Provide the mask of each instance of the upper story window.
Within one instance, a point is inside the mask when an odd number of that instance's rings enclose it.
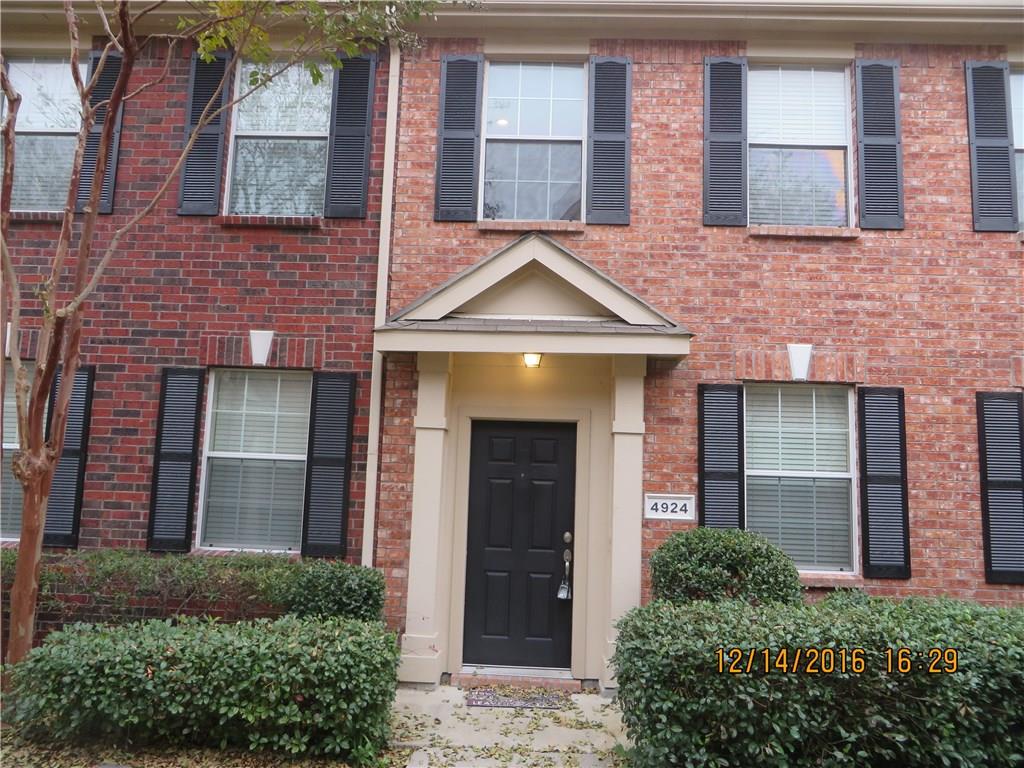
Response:
[[[484,170],[481,218],[519,220],[580,220],[582,216],[583,184],[583,144],[585,132],[586,96],[583,64],[525,63],[490,62],[487,68],[485,110]]]
[[[752,66],[748,76],[749,185],[749,220],[751,224],[807,225],[812,226],[847,226],[849,221],[848,164],[850,139],[849,86],[846,69],[803,66]]]
[[[205,463],[205,502],[200,544],[205,547],[271,550],[299,550],[301,541],[312,376],[308,373],[283,371],[220,370],[213,374]]]
[[[16,160],[11,209],[25,211],[58,211],[63,209],[67,198],[80,122],[80,100],[66,59],[34,59],[10,60],[9,74],[12,84],[22,97],[17,117],[15,142]],[[86,75],[86,65],[81,65],[82,77]]]
[[[1010,73],[1010,94],[1013,129],[1013,143],[1015,151],[1015,157],[1017,190],[1018,218],[1024,230],[1024,70],[1017,70]]]
[[[787,552],[801,569],[853,571],[851,410],[851,391],[844,386],[780,385],[752,385],[745,388],[746,527],[763,535]]]
[[[331,69],[319,84],[314,84],[308,72],[301,66],[293,66],[239,103],[234,111],[231,173],[227,213],[240,215],[323,216],[327,175],[329,127],[331,108]],[[239,69],[239,82],[235,93],[244,92],[256,65],[246,62]]]

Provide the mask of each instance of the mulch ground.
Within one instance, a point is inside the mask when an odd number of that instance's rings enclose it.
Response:
[[[54,747],[18,742],[7,727],[0,734],[0,765],[6,768],[116,768],[236,768],[345,768],[345,763],[327,758],[296,759],[270,753],[253,753],[242,751],[190,748],[125,749],[103,744],[89,744],[72,747]],[[405,768],[412,750],[404,749],[387,752],[385,756],[387,768]]]

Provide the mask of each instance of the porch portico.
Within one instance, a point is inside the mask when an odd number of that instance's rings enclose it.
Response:
[[[407,604],[400,679],[435,684],[443,673],[515,660],[514,666],[555,668],[574,677],[610,683],[608,661],[614,646],[614,621],[640,601],[644,385],[648,356],[680,358],[688,353],[690,333],[546,236],[526,235],[419,299],[375,331],[380,352],[416,352],[418,374]],[[539,367],[525,367],[522,353],[540,353]],[[566,647],[564,656],[540,650]]]

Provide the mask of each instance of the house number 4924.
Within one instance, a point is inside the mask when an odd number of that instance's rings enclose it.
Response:
[[[645,494],[644,501],[644,516],[650,519],[696,520],[696,512],[695,497],[691,495],[667,494]]]

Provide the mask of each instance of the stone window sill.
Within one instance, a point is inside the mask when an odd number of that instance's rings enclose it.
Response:
[[[64,215],[62,211],[11,211],[11,222],[62,222]]]
[[[860,229],[850,227],[810,226],[777,225],[749,225],[748,234],[753,237],[794,238],[825,239],[851,240],[860,238]]]
[[[320,229],[323,225],[323,217],[317,216],[261,216],[239,215],[225,215],[216,217],[215,221],[223,227],[254,227],[287,228]]]
[[[486,219],[478,221],[478,228],[482,230],[523,232],[532,231],[579,232],[585,231],[585,223],[581,221],[555,220],[551,221],[529,220],[496,220]]]
[[[855,588],[864,586],[863,575],[851,573],[838,573],[834,574],[816,573],[801,573],[799,575],[802,586],[810,588]]]

